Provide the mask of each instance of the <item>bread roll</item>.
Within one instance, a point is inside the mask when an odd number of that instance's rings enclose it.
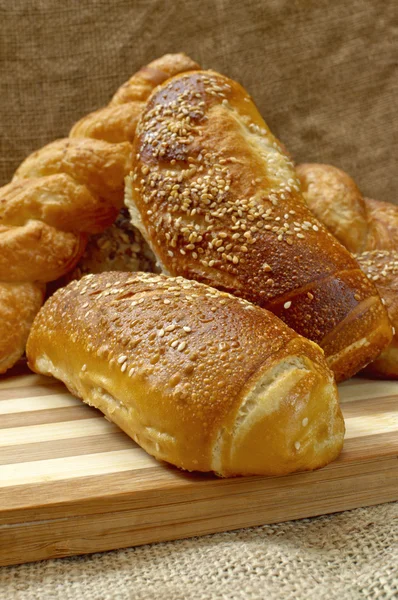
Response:
[[[364,372],[374,377],[398,379],[398,304],[397,300],[398,282],[398,207],[393,204],[363,197],[352,178],[342,170],[330,165],[320,164],[302,164],[297,167],[305,199],[312,212],[326,225],[333,235],[354,254],[361,268],[376,287],[386,307],[390,321],[393,326],[393,338],[389,346],[383,349],[379,356],[365,367]]]
[[[129,208],[133,223],[141,230],[165,273],[194,279],[237,295],[272,311],[299,333],[321,345],[338,380],[348,378],[377,356],[391,339],[391,330],[386,313],[375,288],[360,270],[356,261],[311,213],[304,201],[294,167],[279,141],[270,132],[247,93],[239,84],[213,71],[196,71],[174,77],[154,90],[139,121],[134,144],[133,171],[127,182],[125,202]]]
[[[321,467],[337,457],[343,444],[344,426],[332,372],[328,368],[321,349],[315,344],[298,335],[270,313],[245,301],[193,281],[145,273],[107,273],[88,275],[58,291],[48,300],[35,319],[27,345],[28,364],[35,372],[56,377],[64,382],[72,393],[99,409],[153,456],[187,470],[212,471],[223,476],[250,474],[278,475]]]
[[[311,211],[348,250],[355,254],[376,250],[398,250],[398,206],[390,203],[363,197],[355,182],[348,174],[334,166],[325,164],[305,163],[297,166],[297,172],[299,177],[304,198]]]

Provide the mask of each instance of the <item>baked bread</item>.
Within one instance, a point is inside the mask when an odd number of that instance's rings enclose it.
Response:
[[[0,189],[0,374],[12,367],[23,354],[30,326],[43,301],[46,282],[56,279],[74,267],[84,251],[88,234],[98,232],[112,223],[119,210],[110,200],[105,200],[65,172],[41,178],[17,179]],[[126,161],[128,157],[116,148],[116,160]],[[79,149],[75,146],[75,154],[79,155]]]
[[[135,272],[139,271],[150,272],[159,272],[155,257],[139,231],[131,224],[127,209],[122,208],[115,222],[102,233],[91,236],[85,251],[74,270],[68,273],[64,279],[65,283],[91,273],[100,273],[106,271],[122,271]]]
[[[304,197],[309,207],[336,237],[344,245],[354,254],[362,269],[375,285],[386,306],[393,329],[394,336],[390,345],[382,351],[377,360],[367,366],[364,373],[374,376],[388,378],[398,378],[398,312],[396,300],[397,288],[398,216],[398,207],[392,204],[363,197],[352,178],[343,171],[331,165],[317,164],[302,164],[297,167]]]
[[[361,268],[366,274],[375,284],[386,307],[391,322],[393,326],[393,339],[389,346],[381,352],[377,359],[368,365],[365,370],[366,374],[381,378],[398,379],[398,337],[397,333],[398,327],[398,251],[390,250],[375,250],[364,252],[356,256]]]
[[[297,165],[297,170],[304,198],[311,210],[316,216],[351,253],[358,254],[366,251],[379,250],[398,250],[398,207],[393,204],[364,197],[352,178],[345,172],[332,165],[309,163]]]
[[[295,333],[272,314],[245,301],[193,281],[145,273],[108,273],[88,275],[59,290],[48,300],[35,319],[27,345],[28,365],[36,372],[61,379],[73,394],[99,409],[153,456],[187,470],[213,471],[222,476],[251,474],[278,475],[321,467],[337,457],[343,444],[344,426],[333,376],[318,346]]]
[[[160,82],[182,70],[197,68],[197,64],[185,55],[166,55],[139,71],[114,95],[110,106],[95,112],[79,121],[72,130],[69,138],[55,141],[29,156],[18,169],[12,182],[0,189],[0,323],[0,373],[13,366],[23,353],[30,325],[42,302],[44,291],[43,283],[54,281],[74,269],[84,253],[89,235],[99,234],[112,225],[123,205],[124,178],[130,170],[131,141],[135,130],[136,118],[151,90]],[[106,269],[113,260],[105,251],[100,255],[96,250],[97,238],[90,244],[77,272],[87,270],[95,261],[97,269]],[[134,265],[129,254],[118,247],[118,267],[130,268]],[[113,247],[122,235],[113,236],[115,229],[107,237],[112,237]],[[17,295],[19,300],[9,305],[2,303]],[[150,256],[150,251],[144,248],[139,257]],[[146,264],[144,260],[136,267],[144,268]],[[123,257],[127,262],[121,265]]]
[[[174,77],[154,90],[138,123],[134,146],[132,175],[127,179],[125,203],[129,208],[133,224],[140,229],[165,273],[198,280],[246,299],[273,312],[299,333],[321,345],[338,381],[348,378],[377,356],[391,340],[391,330],[386,312],[373,285],[360,270],[356,261],[311,213],[304,201],[294,167],[278,140],[270,132],[247,93],[239,84],[213,71],[196,71]]]
[[[365,248],[368,235],[368,223],[365,202],[360,191],[354,181],[343,171],[331,165],[317,164],[303,164],[297,166],[297,172],[299,177],[304,198],[311,210],[315,215],[351,253],[361,252]]]
[[[25,345],[33,320],[43,303],[44,295],[44,285],[37,283],[28,282],[22,283],[17,282],[13,283],[2,282],[0,286],[0,371],[1,374],[16,363],[25,351]]]

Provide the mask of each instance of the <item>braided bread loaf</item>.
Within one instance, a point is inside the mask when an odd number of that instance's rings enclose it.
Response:
[[[83,118],[73,127],[69,138],[55,141],[29,156],[18,168],[11,183],[0,189],[0,373],[5,372],[22,356],[31,324],[43,301],[46,283],[57,279],[74,268],[85,250],[88,235],[101,233],[114,222],[123,204],[124,178],[131,168],[131,145],[138,116],[148,95],[155,86],[177,73],[196,68],[197,64],[184,55],[165,55],[139,71],[117,91],[108,106]]]
[[[297,170],[301,183],[304,197],[311,210],[327,227],[343,245],[354,254],[362,269],[377,288],[386,307],[393,329],[394,336],[390,345],[382,351],[378,358],[366,367],[365,372],[378,377],[398,378],[398,301],[397,297],[398,287],[398,207],[392,204],[363,197],[354,181],[343,171],[331,165],[317,164],[303,164],[298,166]]]

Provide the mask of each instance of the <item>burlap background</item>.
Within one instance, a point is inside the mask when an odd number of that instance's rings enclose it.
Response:
[[[297,160],[329,162],[346,169],[357,181],[363,193],[383,200],[396,201],[393,179],[396,169],[394,146],[397,142],[396,107],[398,84],[396,63],[397,31],[395,0],[68,0],[0,0],[0,185],[7,182],[18,164],[28,153],[54,138],[65,136],[75,120],[109,100],[113,91],[139,67],[163,53],[183,50],[206,67],[211,67],[237,79],[249,89],[270,127],[285,143]]]
[[[115,88],[143,64],[164,53],[183,50],[205,66],[215,68],[239,80],[249,89],[273,131],[285,142],[297,161],[324,161],[340,166],[354,176],[365,194],[384,200],[395,201],[397,122],[395,115],[397,90],[395,0],[212,0],[72,0],[0,0],[0,185],[8,181],[19,162],[32,150],[55,138],[66,135],[74,120],[108,101]],[[161,599],[316,599],[396,599],[398,554],[397,503],[328,517],[276,525],[86,557],[0,569],[0,600]]]

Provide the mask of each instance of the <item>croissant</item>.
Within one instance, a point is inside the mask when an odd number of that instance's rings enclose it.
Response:
[[[344,426],[334,379],[318,346],[295,333],[272,314],[245,301],[193,281],[146,273],[107,273],[88,275],[57,291],[44,305],[35,320],[27,344],[28,365],[36,372],[54,376],[64,382],[72,393],[98,408],[152,455],[184,469],[215,472],[223,476],[254,474],[281,475],[299,470],[315,469],[328,463],[338,455],[343,444]]]
[[[300,179],[304,197],[312,212],[320,219],[342,244],[346,246],[355,256],[364,272],[376,286],[385,305],[393,328],[393,339],[390,345],[384,349],[377,359],[366,367],[365,372],[370,375],[379,377],[398,378],[398,310],[396,298],[398,287],[398,207],[392,204],[363,197],[353,179],[343,171],[331,165],[317,164],[303,164],[296,167]]]
[[[267,127],[249,96],[239,84],[213,71],[197,71],[177,76],[154,89],[139,120],[133,146],[133,171],[126,181],[126,204],[129,208],[133,224],[140,229],[165,273],[197,280],[241,297],[273,312],[300,334],[320,344],[338,381],[348,378],[377,356],[391,340],[391,329],[386,312],[375,288],[362,272],[352,256],[311,213],[304,201],[294,166],[281,145]]]
[[[131,168],[131,144],[139,112],[144,105],[144,100],[158,83],[181,71],[197,68],[197,64],[184,55],[165,55],[139,71],[117,91],[109,106],[83,118],[73,127],[69,138],[55,141],[29,156],[18,168],[11,183],[0,188],[0,373],[5,372],[22,356],[31,323],[43,301],[46,283],[57,279],[74,269],[85,250],[89,235],[99,234],[112,225],[123,205],[124,178]],[[139,266],[143,267],[142,256],[149,254],[144,250],[137,255]],[[93,263],[92,253],[88,252],[87,262]],[[104,260],[106,269],[109,264]],[[127,253],[126,260],[131,260]]]

